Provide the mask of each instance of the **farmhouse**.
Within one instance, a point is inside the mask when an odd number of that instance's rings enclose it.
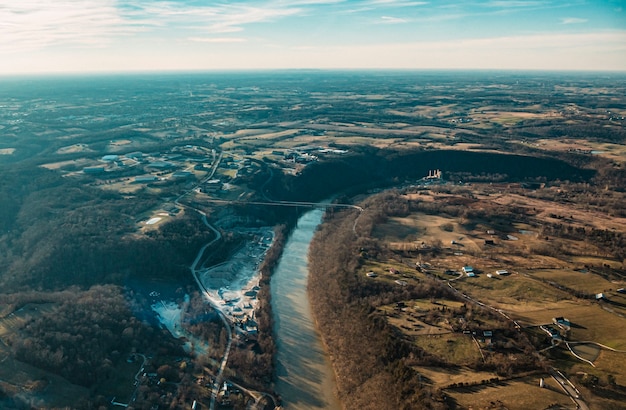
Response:
[[[463,273],[464,273],[469,277],[474,277],[475,275],[474,269],[472,266],[466,265],[468,266],[463,266],[462,269]]]
[[[569,331],[571,327],[570,321],[566,318],[562,317],[554,317],[556,318],[552,318],[553,323],[564,330]]]
[[[508,275],[510,273],[506,270],[502,270],[504,269],[500,270],[496,270],[496,274],[500,276],[504,275]]]

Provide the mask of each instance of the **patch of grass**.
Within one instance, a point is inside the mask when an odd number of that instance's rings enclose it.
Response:
[[[439,387],[445,388],[451,384],[468,383],[478,383],[484,380],[488,380],[497,377],[496,373],[476,371],[476,370],[464,367],[451,367],[447,368],[433,367],[417,367],[415,370],[424,375],[427,381]]]
[[[476,345],[470,337],[466,335],[456,334],[444,334],[442,335],[436,335],[420,336],[415,339],[415,343],[420,347],[429,353],[444,359],[452,364],[459,365],[465,365],[480,360],[480,354]]]
[[[583,273],[578,271],[558,269],[551,269],[547,270],[534,270],[529,272],[533,277],[537,277],[546,280],[552,281],[575,290],[591,293],[597,293],[604,292],[609,289],[615,289],[618,285],[590,272]]]
[[[512,410],[542,409],[554,404],[569,408],[573,405],[571,400],[547,374],[543,376],[546,383],[546,388],[539,388],[539,376],[530,377],[488,385],[453,389],[446,391],[457,403],[462,408],[504,408]]]
[[[477,299],[489,302],[496,305],[517,304],[521,302],[555,302],[569,297],[569,295],[557,289],[519,274],[500,277],[488,278],[485,273],[473,278],[465,278],[454,282],[454,286],[458,289],[468,293]]]

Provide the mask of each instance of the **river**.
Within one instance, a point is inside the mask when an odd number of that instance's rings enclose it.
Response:
[[[317,209],[305,213],[299,220],[284,248],[282,256],[273,274],[271,281],[272,306],[275,323],[274,327],[277,349],[277,373],[276,390],[282,399],[283,407],[288,410],[326,409],[331,410],[342,409],[335,395],[335,380],[333,371],[312,318],[307,291],[308,261],[307,255],[310,242],[320,221],[324,211]]]

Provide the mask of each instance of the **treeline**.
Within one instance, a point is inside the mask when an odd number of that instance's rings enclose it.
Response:
[[[185,354],[178,341],[172,338],[167,331],[161,330],[145,324],[134,317],[129,308],[130,301],[124,296],[120,288],[112,285],[93,286],[88,291],[81,291],[76,288],[60,293],[64,300],[56,305],[52,310],[46,310],[28,320],[16,333],[8,336],[7,343],[17,359],[60,375],[73,383],[87,387],[92,387],[113,377],[115,366],[121,361],[125,361],[132,351],[158,351],[181,356]],[[55,299],[53,292],[46,299]]]
[[[605,229],[587,228],[580,226],[573,226],[569,224],[557,223],[547,223],[542,226],[541,234],[551,236],[577,240],[586,242],[597,247],[598,251],[602,250],[604,256],[610,256],[620,260],[626,260],[626,236],[623,232]]]
[[[546,157],[529,156],[488,152],[452,150],[381,150],[370,147],[352,148],[352,153],[317,163],[310,164],[297,176],[283,175],[275,176],[268,185],[271,197],[279,199],[316,201],[330,196],[338,192],[357,193],[375,187],[396,185],[406,179],[416,179],[426,176],[429,170],[442,169],[445,178],[451,173],[466,173],[477,180],[493,181],[494,179],[512,181],[536,180],[549,181],[555,180],[586,181],[595,176],[595,171],[575,167],[562,160]]]

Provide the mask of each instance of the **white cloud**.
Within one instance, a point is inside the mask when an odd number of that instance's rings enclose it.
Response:
[[[20,1],[0,0],[0,49],[6,50],[21,51],[39,48],[54,44],[62,43],[77,46],[101,46],[107,43],[112,36],[133,33],[144,30],[138,23],[121,15],[114,0],[58,0],[47,2],[28,0]]]
[[[169,30],[174,33],[189,34],[193,37],[201,38],[206,34],[223,34],[243,31],[247,24],[270,22],[286,17],[303,14],[310,6],[340,4],[345,0],[259,0],[252,2],[226,2],[203,6],[181,2],[155,0],[0,0],[0,50],[11,51],[24,51],[56,45],[71,46],[103,46],[109,44],[117,38],[132,35],[138,32]]]
[[[572,17],[564,17],[566,18],[561,18],[561,24],[580,24],[588,22],[588,19]]]
[[[388,16],[382,16],[381,19],[383,24],[403,24],[408,22],[408,20],[401,18],[394,17]]]

